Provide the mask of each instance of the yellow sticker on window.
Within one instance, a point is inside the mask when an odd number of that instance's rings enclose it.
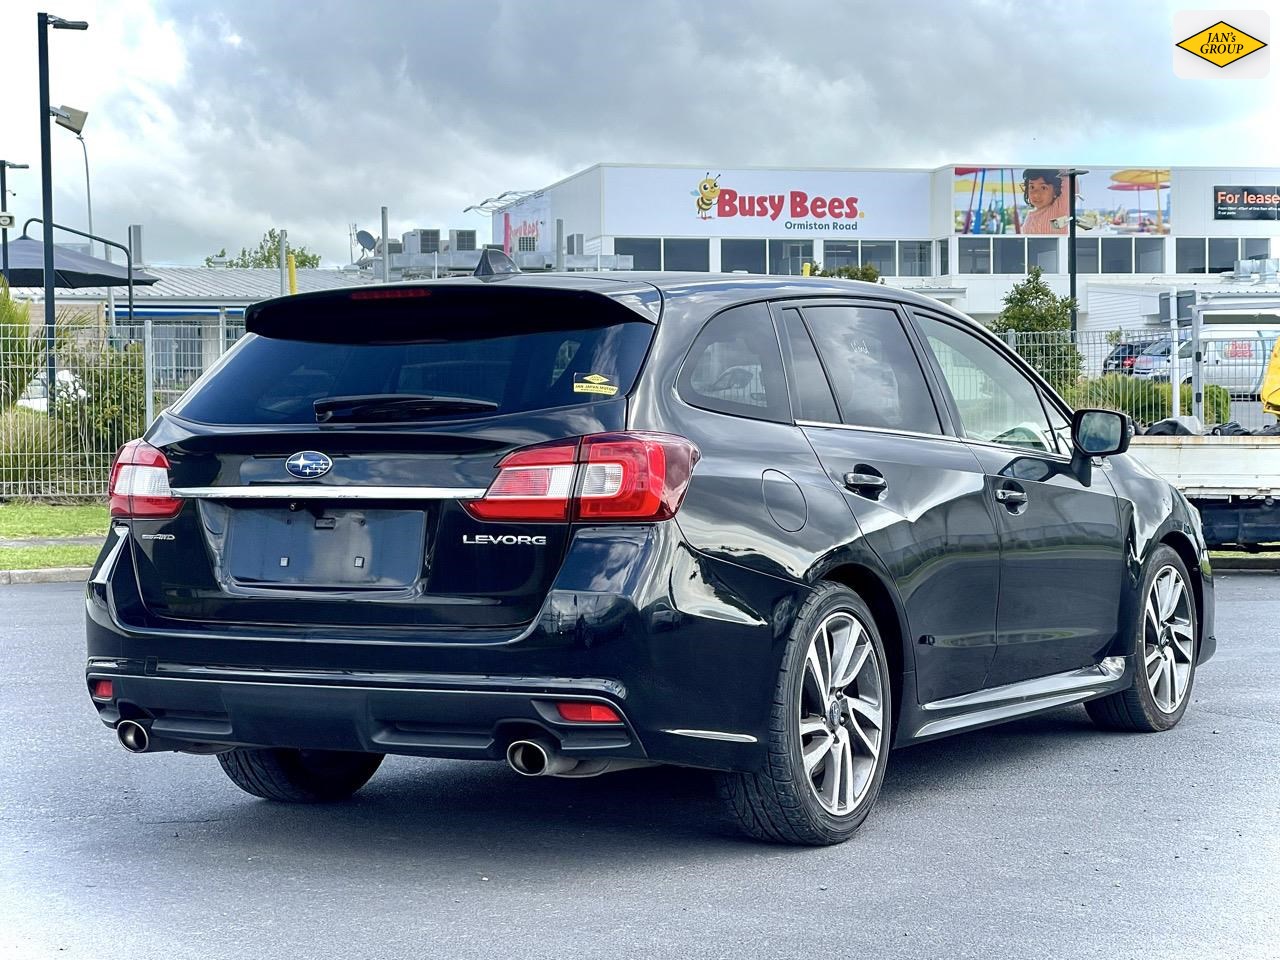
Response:
[[[607,376],[595,373],[574,374],[573,391],[577,393],[585,393],[612,396],[617,395],[619,388],[615,379]]]

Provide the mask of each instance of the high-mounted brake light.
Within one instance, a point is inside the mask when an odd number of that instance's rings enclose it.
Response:
[[[366,290],[358,290],[351,293],[348,299],[355,300],[382,300],[420,298],[426,298],[431,296],[431,291],[420,287],[405,287],[403,288],[378,288]]]
[[[172,495],[168,479],[169,462],[161,451],[142,440],[132,440],[121,449],[112,467],[109,489],[110,495],[110,515],[114,517],[139,518],[167,518],[176,515],[182,507],[182,501]]]
[[[483,498],[463,504],[476,519],[531,522],[560,521],[604,522],[665,520],[675,515],[682,501],[700,452],[684,437],[655,433],[598,434],[523,448],[510,453],[499,462],[499,473]]]

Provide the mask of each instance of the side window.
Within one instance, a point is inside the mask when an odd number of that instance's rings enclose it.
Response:
[[[830,385],[815,348],[796,308],[782,310],[784,339],[796,419],[827,423],[838,423],[840,419]]]
[[[886,308],[842,305],[804,307],[804,316],[832,382],[845,424],[924,433],[941,433],[940,422],[918,359],[895,311]]]
[[[975,336],[926,315],[917,314],[918,323],[929,344],[955,401],[965,435],[972,439],[1049,452],[1058,451],[1036,386],[996,349]]]
[[[768,308],[759,302],[731,309],[711,319],[696,338],[678,379],[678,394],[690,405],[719,412],[759,419],[787,422],[791,420],[789,403],[780,350]]]

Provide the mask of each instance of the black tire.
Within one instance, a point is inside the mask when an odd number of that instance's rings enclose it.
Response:
[[[1155,548],[1145,564],[1140,589],[1137,621],[1134,625],[1127,652],[1135,665],[1132,685],[1124,691],[1087,702],[1085,706],[1095,724],[1105,730],[1137,732],[1160,732],[1174,727],[1183,716],[1190,701],[1195,679],[1195,660],[1198,656],[1198,615],[1190,576],[1180,556],[1171,547],[1162,544]],[[1145,614],[1146,603],[1157,575],[1172,567],[1181,578],[1187,594],[1190,623],[1192,658],[1181,699],[1174,710],[1167,712],[1158,705],[1146,672],[1146,655],[1153,634]]]
[[[717,776],[719,793],[731,817],[746,835],[763,841],[796,845],[823,846],[846,842],[862,825],[878,797],[888,759],[892,727],[892,692],[884,647],[870,609],[856,593],[840,585],[827,584],[817,588],[801,608],[786,645],[772,707],[766,758],[760,769],[751,773],[724,773]],[[806,693],[806,660],[811,639],[833,614],[846,614],[856,620],[874,648],[878,678],[878,690],[883,712],[878,739],[878,754],[870,761],[871,776],[850,811],[839,816],[824,807],[804,766],[800,725],[800,706]]]
[[[224,772],[236,785],[249,794],[271,801],[294,803],[325,803],[347,799],[369,781],[383,760],[383,754],[372,753],[274,748],[237,748],[218,755],[218,760]]]

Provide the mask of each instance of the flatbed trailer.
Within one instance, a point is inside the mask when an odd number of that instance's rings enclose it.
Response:
[[[1280,541],[1280,436],[1140,436],[1133,439],[1130,452],[1156,473],[1172,482],[1201,513],[1206,541],[1212,547],[1236,546],[1250,551]]]

